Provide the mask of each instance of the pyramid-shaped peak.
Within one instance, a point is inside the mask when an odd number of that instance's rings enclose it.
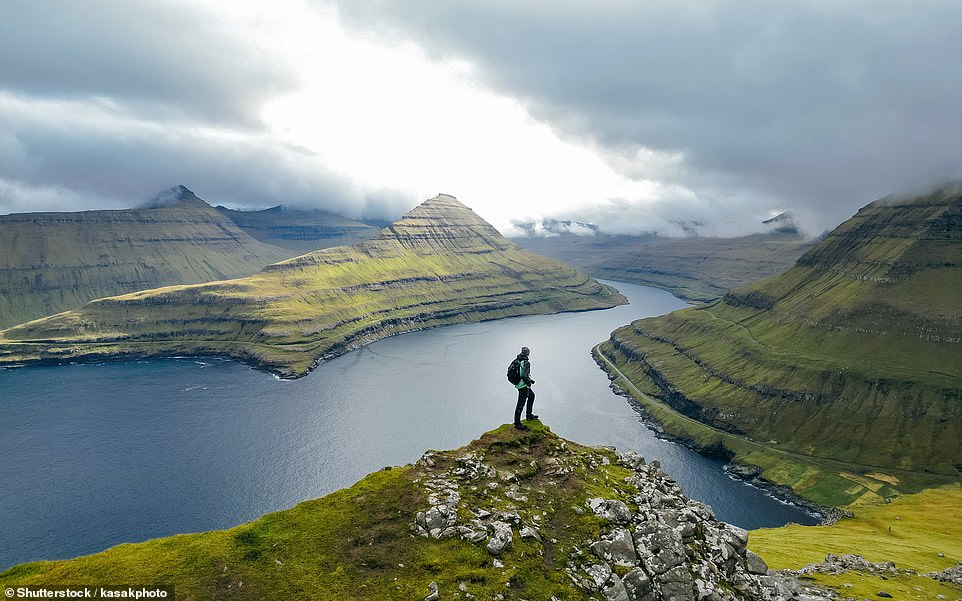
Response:
[[[185,204],[200,204],[205,206],[209,206],[207,203],[198,197],[189,189],[183,185],[178,185],[162,191],[149,200],[142,204],[140,208],[159,208]]]
[[[500,251],[515,246],[491,225],[453,196],[446,194],[440,194],[425,201],[404,215],[401,219],[384,229],[378,238],[382,241],[396,241],[406,248],[420,252],[443,250],[462,252],[483,252]]]
[[[410,211],[407,215],[415,214],[425,211],[434,211],[444,209],[459,211],[467,211],[473,213],[471,209],[459,201],[455,196],[443,193],[426,200]]]

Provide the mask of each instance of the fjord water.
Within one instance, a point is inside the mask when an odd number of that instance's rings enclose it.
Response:
[[[455,448],[512,419],[516,395],[503,373],[522,344],[531,348],[536,397],[535,411],[554,432],[576,442],[637,449],[650,460],[658,459],[691,497],[710,503],[721,519],[748,528],[815,521],[810,515],[724,474],[721,463],[654,436],[623,397],[611,393],[607,377],[592,360],[589,350],[616,328],[637,318],[665,313],[685,305],[675,297],[656,289],[611,282],[631,300],[629,305],[603,311],[528,317],[433,329],[386,339],[325,363],[306,378],[285,382],[232,361],[188,358],[0,370],[0,570],[24,561],[70,557],[152,537],[229,527],[350,485],[371,471],[415,461],[425,450]]]

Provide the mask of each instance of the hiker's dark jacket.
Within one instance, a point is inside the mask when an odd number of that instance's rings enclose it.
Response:
[[[516,357],[519,363],[519,371],[521,379],[517,385],[517,388],[522,388],[527,387],[534,383],[530,376],[530,370],[531,368],[530,361],[527,356],[520,354]]]

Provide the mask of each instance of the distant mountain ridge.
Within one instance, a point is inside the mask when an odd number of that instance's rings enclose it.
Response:
[[[381,227],[347,218],[337,213],[319,209],[301,209],[278,205],[267,209],[251,211],[230,209],[222,206],[215,207],[239,227],[260,242],[289,249],[299,254],[328,247],[357,243],[377,235]]]
[[[796,233],[783,231],[733,238],[720,238],[639,236],[599,234],[586,236],[568,234],[515,238],[518,244],[532,251],[562,260],[599,278],[623,281],[662,288],[681,298],[701,302],[718,300],[731,289],[787,270],[812,243]]]
[[[265,265],[291,256],[291,251],[260,243],[183,186],[176,186],[138,209],[0,215],[0,327],[5,327],[79,306],[91,299],[165,285],[203,282],[254,274]]]
[[[371,240],[352,246],[333,247],[284,261],[246,278],[188,286],[174,286],[97,300],[79,309],[0,331],[0,364],[137,356],[168,356],[174,354],[227,355],[290,377],[302,376],[321,360],[391,334],[451,323],[461,323],[519,315],[605,308],[626,302],[622,295],[564,264],[521,249],[453,197],[442,195],[424,202]]]
[[[962,190],[955,185],[922,197],[872,202],[798,259],[796,266],[783,274],[733,290],[717,303],[636,322],[616,331],[600,351],[629,375],[635,386],[710,427],[757,441],[772,441],[772,448],[791,453],[771,461],[759,448],[753,457],[739,459],[766,468],[762,476],[791,486],[828,504],[842,505],[846,495],[883,494],[887,490],[917,487],[929,478],[955,478],[962,453]],[[848,463],[851,479],[825,460]],[[723,437],[704,435],[721,445]],[[806,469],[785,467],[796,461]]]
[[[518,222],[513,225],[530,237],[552,236],[568,234],[577,235],[593,235],[601,233],[599,226],[589,223],[578,221],[545,218],[535,221]]]
[[[0,329],[77,307],[93,299],[170,285],[199,283],[252,275],[268,264],[318,249],[355,243],[377,235],[380,228],[329,211],[296,209],[280,206],[258,211],[242,211],[219,207],[212,207],[182,184],[163,191],[133,209],[46,213],[25,213],[0,216]]]

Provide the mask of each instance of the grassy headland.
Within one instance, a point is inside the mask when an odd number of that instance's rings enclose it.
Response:
[[[621,480],[627,471],[614,465],[612,451],[592,450],[559,438],[537,422],[529,422],[533,429],[522,433],[507,425],[488,433],[464,448],[446,452],[429,452],[419,464],[390,468],[370,474],[355,485],[228,530],[182,535],[134,544],[122,544],[101,553],[63,561],[45,561],[15,566],[0,575],[2,587],[55,583],[130,582],[175,585],[177,599],[423,599],[429,582],[436,581],[449,597],[463,581],[477,597],[486,599],[512,588],[546,600],[554,593],[572,588],[563,570],[569,553],[598,532],[601,521],[579,509],[587,498],[600,493],[609,482]],[[492,567],[492,558],[483,545],[469,544],[455,537],[438,540],[416,536],[411,532],[417,512],[428,508],[431,490],[424,485],[448,465],[456,465],[459,457],[476,456],[496,471],[488,478],[459,487],[462,521],[472,519],[466,508],[477,507],[513,511],[528,523],[544,525],[540,537],[549,551],[540,553],[541,541],[515,540],[509,552],[500,558],[507,568]],[[545,458],[574,467],[570,476],[553,476]],[[608,464],[595,471],[588,467],[594,456]],[[520,482],[525,489],[513,499],[504,493],[517,489]],[[549,484],[561,479],[563,486]]]
[[[173,586],[178,599],[424,599],[437,589],[439,598],[578,599],[614,598],[627,588],[634,598],[695,599],[696,590],[751,601],[770,599],[792,578],[768,572],[745,548],[745,541],[774,568],[794,568],[824,559],[826,553],[860,553],[873,562],[890,560],[921,573],[883,581],[871,574],[814,575],[820,583],[836,587],[843,596],[872,597],[877,590],[945,595],[947,599],[959,598],[960,586],[939,583],[921,574],[951,567],[962,555],[962,492],[944,489],[857,511],[855,517],[830,527],[789,527],[745,532],[717,521],[709,507],[686,498],[669,475],[636,454],[582,445],[558,437],[538,421],[529,421],[530,430],[521,432],[506,424],[459,449],[427,452],[413,465],[383,468],[350,487],[227,530],[182,535],[117,546],[96,554],[71,559],[20,564],[0,573],[2,588],[73,583],[131,583]]]
[[[174,586],[177,599],[544,599],[628,598],[695,599],[696,590],[718,597],[738,586],[737,598],[746,601],[769,599],[776,576],[760,578],[765,569],[746,554],[746,532],[717,521],[709,507],[686,498],[677,484],[654,463],[647,463],[640,455],[584,446],[557,437],[538,421],[529,421],[530,430],[522,432],[506,424],[458,450],[428,452],[415,464],[375,472],[349,488],[228,530],[176,536],[134,544],[123,544],[97,554],[64,561],[44,561],[14,566],[0,575],[3,588],[39,584],[132,582]]]
[[[329,248],[272,265],[251,277],[187,286],[174,286],[96,300],[81,308],[0,331],[0,364],[191,354],[230,356],[268,369],[285,377],[303,376],[320,361],[385,336],[429,327],[531,314],[606,308],[627,302],[620,293],[557,261],[536,255],[516,246],[451,196],[439,196],[420,205],[376,237],[361,244]]]

